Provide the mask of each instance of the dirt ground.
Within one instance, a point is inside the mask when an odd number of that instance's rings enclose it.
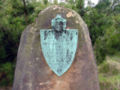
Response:
[[[6,87],[0,87],[0,90],[12,90],[12,87],[10,86]]]

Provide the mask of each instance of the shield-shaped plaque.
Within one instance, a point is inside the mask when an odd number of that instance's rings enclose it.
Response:
[[[74,59],[77,47],[78,35],[78,30],[76,29],[66,29],[66,19],[62,18],[61,15],[57,15],[52,21],[52,29],[42,29],[40,30],[40,34],[41,46],[44,57],[46,61],[49,66],[54,72],[55,73],[59,76],[63,75],[70,67],[71,66]]]

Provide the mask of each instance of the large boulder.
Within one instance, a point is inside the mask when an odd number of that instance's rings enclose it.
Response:
[[[15,76],[14,81],[13,90],[99,90],[99,86],[97,74],[97,69],[93,53],[93,51],[90,38],[89,39],[89,34],[87,26],[79,15],[74,11],[73,10],[58,6],[51,6],[45,9],[46,10],[41,11],[38,17],[34,23],[28,26],[27,27],[23,32],[21,37],[20,44],[18,52],[16,69],[15,72]],[[61,76],[57,76],[51,69],[48,65],[45,60],[41,49],[40,38],[40,29],[51,29],[51,20],[56,17],[57,14],[61,14],[63,18],[65,18],[67,21],[67,28],[72,29],[78,29],[79,36],[78,41],[78,45],[76,53],[75,58],[70,68],[69,68],[67,72],[66,72]]]

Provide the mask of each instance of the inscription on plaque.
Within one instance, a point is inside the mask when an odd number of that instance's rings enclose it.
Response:
[[[53,71],[56,75],[60,76],[64,74],[70,67],[72,64],[72,63],[74,60],[75,55],[77,47],[78,35],[78,30],[76,29],[66,29],[66,21],[67,23],[66,19],[62,18],[62,16],[61,15],[57,15],[54,19],[52,19],[51,23],[52,29],[41,29],[40,32],[40,37],[42,52],[46,61],[48,65]]]

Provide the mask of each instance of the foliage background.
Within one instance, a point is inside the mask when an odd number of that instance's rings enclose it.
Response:
[[[59,5],[69,8],[70,8],[78,12],[82,17],[87,24],[89,29],[90,35],[92,42],[97,63],[99,72],[99,78],[100,82],[101,90],[120,90],[120,0],[113,0],[115,1],[109,0],[100,0],[98,4],[97,5],[93,7],[93,3],[89,0],[88,5],[85,9],[84,4],[84,0],[76,0],[75,2],[72,0],[68,0],[68,2],[66,3],[59,3]],[[7,86],[12,86],[14,74],[17,52],[19,44],[20,37],[22,32],[28,24],[31,24],[35,19],[40,11],[41,11],[48,6],[55,4],[58,4],[56,0],[55,0],[53,4],[49,3],[47,0],[43,0],[38,2],[34,0],[29,1],[27,0],[0,0],[0,87]]]

